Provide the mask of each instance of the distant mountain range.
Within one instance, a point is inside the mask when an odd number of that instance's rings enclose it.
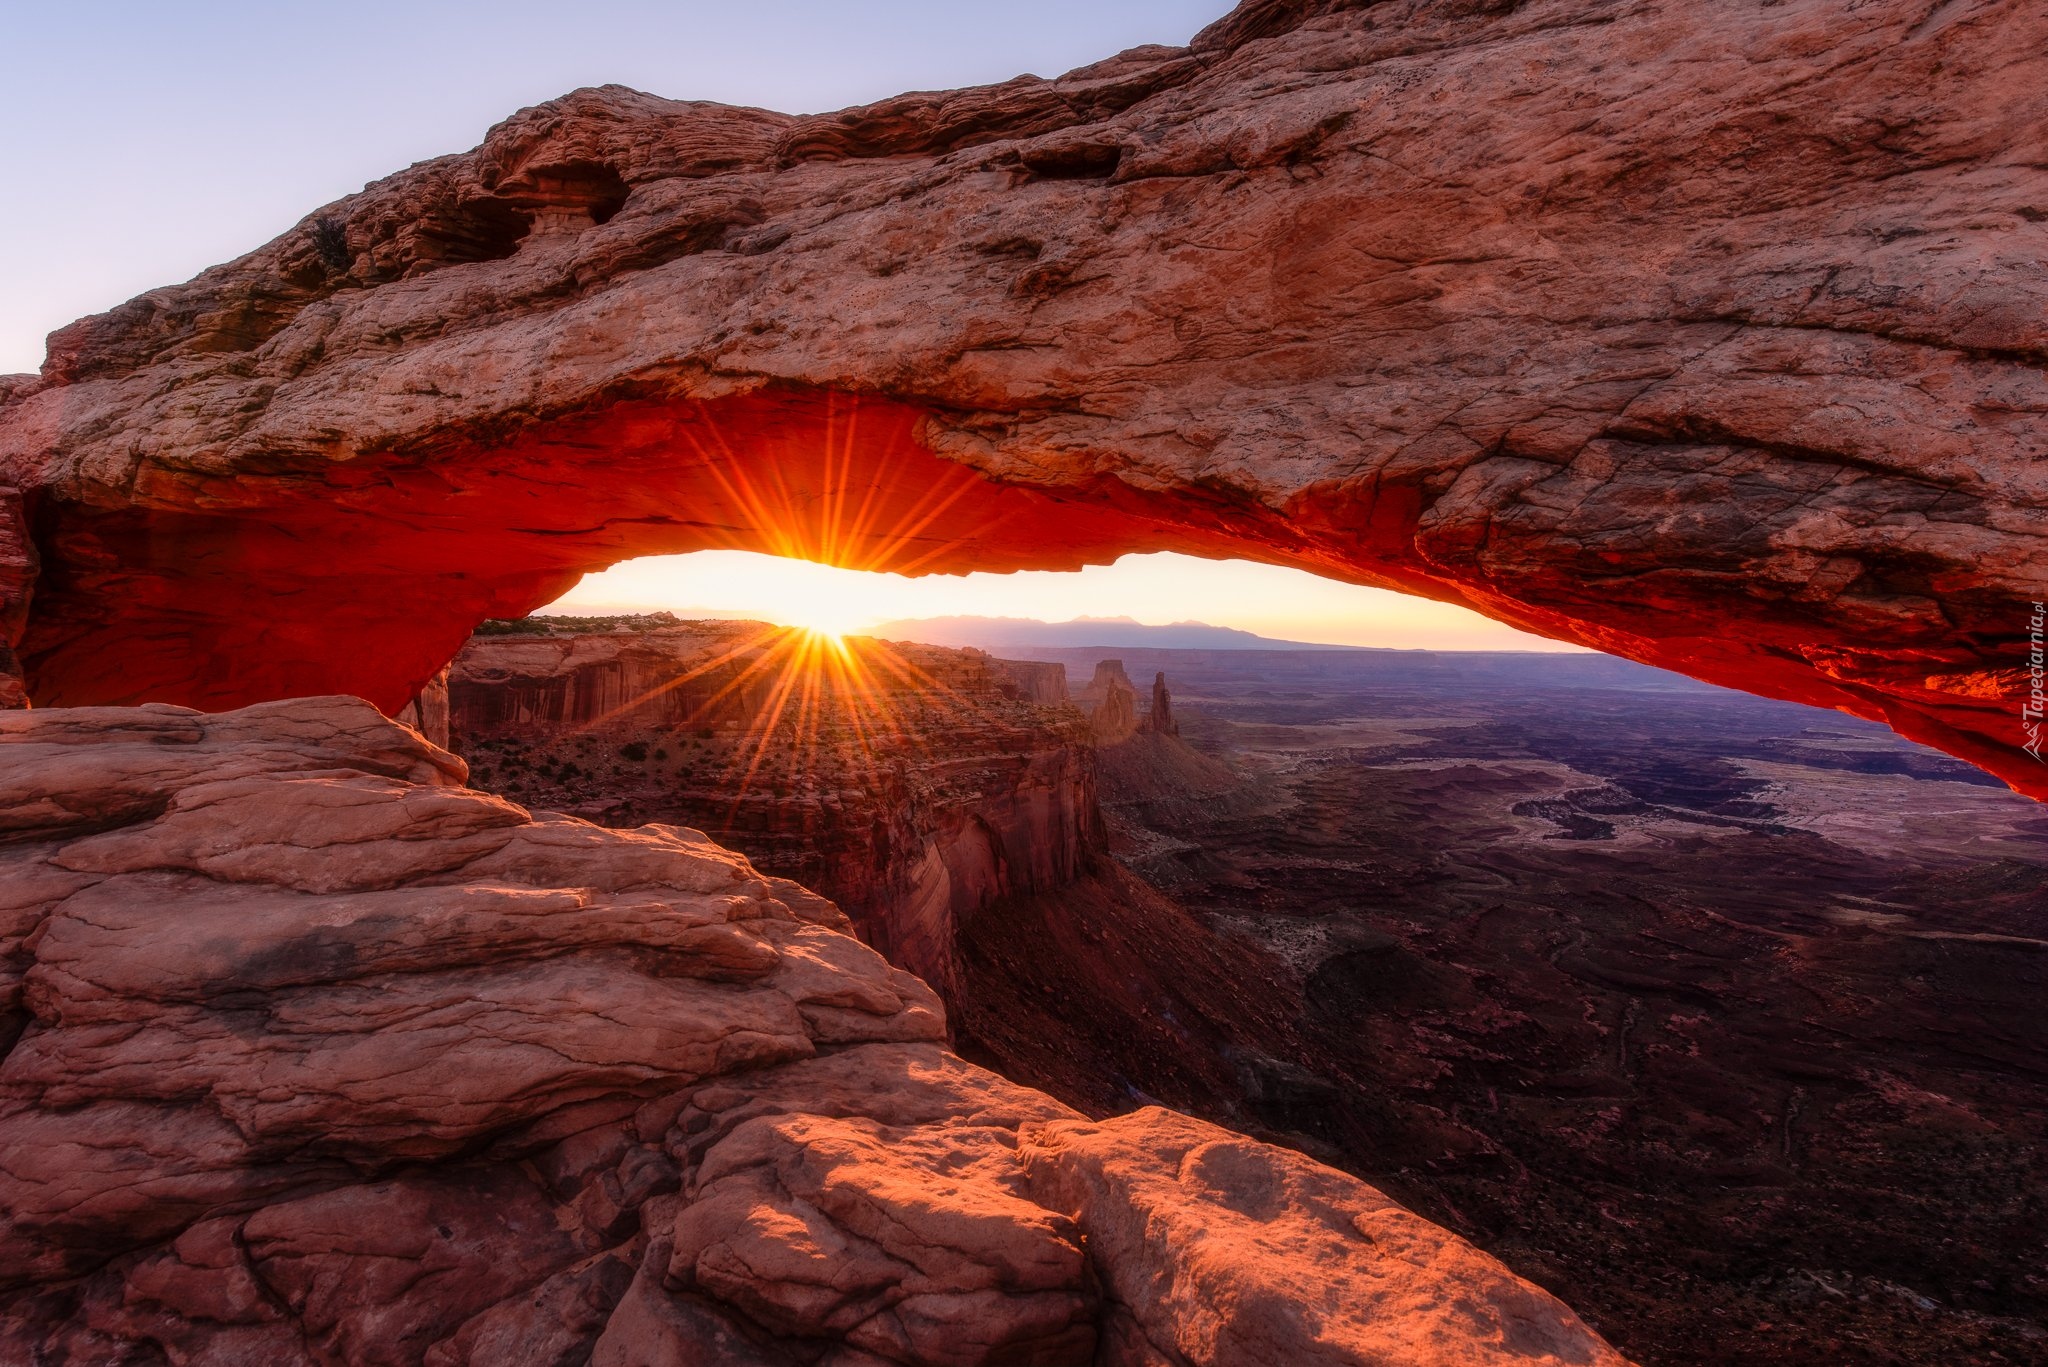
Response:
[[[952,647],[972,646],[992,651],[1018,647],[1107,647],[1233,650],[1266,649],[1357,651],[1371,648],[1280,640],[1241,630],[1192,621],[1150,626],[1129,617],[1080,617],[1063,623],[1008,617],[951,616],[885,622],[864,633],[881,638]]]

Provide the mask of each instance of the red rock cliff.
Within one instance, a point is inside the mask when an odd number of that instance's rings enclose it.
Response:
[[[1073,880],[1104,847],[1086,728],[1072,708],[1044,706],[1031,695],[1065,693],[1061,667],[993,660],[980,652],[852,639],[841,646],[762,624],[708,622],[612,631],[551,628],[534,618],[517,634],[478,635],[458,654],[450,673],[451,735],[484,786],[528,803],[555,806],[620,826],[666,820],[704,829],[770,871],[814,886],[846,909],[868,941],[951,996],[956,989],[955,946],[960,920],[1002,896],[1053,891]]]
[[[1155,672],[1151,703],[1144,725],[1146,730],[1159,735],[1177,736],[1180,731],[1171,711],[1171,696],[1164,671]]]
[[[800,118],[597,88],[511,117],[472,152],[423,163],[326,207],[251,255],[56,333],[43,375],[0,382],[0,483],[19,487],[42,564],[19,641],[29,689],[43,704],[157,699],[214,705],[340,689],[401,707],[485,616],[528,612],[586,571],[636,554],[735,545],[904,572],[1070,566],[1148,548],[1256,557],[1462,603],[1516,625],[1756,692],[1856,711],[2048,794],[2048,770],[2020,749],[2027,619],[2048,583],[2048,428],[2048,170],[2048,10],[2032,0],[1644,1],[1253,0],[1182,48],[1139,48],[1074,72]],[[0,555],[13,604],[28,568]]]

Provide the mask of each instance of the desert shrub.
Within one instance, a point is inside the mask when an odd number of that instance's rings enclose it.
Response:
[[[547,620],[531,617],[519,619],[487,619],[473,628],[473,634],[481,636],[516,635],[550,635],[554,631],[552,626]]]
[[[311,233],[312,245],[324,264],[333,271],[345,271],[352,265],[353,255],[348,246],[344,224],[338,218],[322,217],[313,222]]]
[[[648,748],[644,742],[635,741],[619,746],[618,753],[621,757],[629,761],[637,763],[645,760],[648,755]]]

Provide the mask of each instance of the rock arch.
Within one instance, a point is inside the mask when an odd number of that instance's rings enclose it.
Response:
[[[801,118],[596,88],[519,113],[469,153],[420,164],[326,208],[249,256],[55,333],[42,376],[0,379],[1,622],[38,704],[172,701],[207,706],[343,690],[398,708],[483,615],[528,611],[587,571],[634,555],[733,545],[907,571],[1069,566],[1138,549],[1249,556],[1467,604],[1504,621],[1736,687],[1874,716],[2048,797],[2048,771],[2020,748],[2031,603],[2048,595],[2048,169],[2048,12],[2023,0],[1819,4],[1253,0],[1182,48],[1139,48],[1075,72]]]

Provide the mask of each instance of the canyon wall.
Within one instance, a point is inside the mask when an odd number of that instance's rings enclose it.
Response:
[[[23,707],[27,702],[27,689],[22,667],[15,649],[27,622],[30,597],[38,566],[35,547],[24,514],[24,504],[19,491],[0,482],[0,709]]]
[[[989,667],[1005,682],[1016,689],[1022,698],[1047,706],[1054,706],[1070,700],[1065,668],[1054,663],[989,658]],[[970,650],[970,654],[983,653]]]
[[[1565,1305],[1344,1173],[1153,1106],[1100,1122],[963,1062],[943,1048],[943,1012],[929,989],[855,940],[832,904],[679,827],[608,830],[465,788],[463,763],[355,699],[316,697],[209,715],[169,706],[0,713],[0,1360],[22,1363],[190,1362],[401,1367],[883,1367],[1348,1367],[1392,1360],[1424,1367],[1625,1367]]]
[[[450,737],[450,708],[448,671],[443,670],[428,681],[414,699],[393,715],[394,720],[415,730],[432,743],[443,748],[448,748]]]
[[[698,622],[606,631],[598,620],[550,628],[546,619],[527,619],[514,634],[479,634],[456,656],[449,682],[453,746],[471,761],[480,786],[617,826],[666,821],[695,826],[747,854],[759,867],[813,886],[843,907],[870,943],[956,1000],[956,938],[961,919],[1003,896],[1053,891],[1072,882],[1104,851],[1091,752],[1080,716],[1064,703],[1064,671],[1057,665],[999,661],[982,653],[851,638],[843,643],[755,623]]]
[[[1138,692],[1119,658],[1098,660],[1088,683],[1074,693],[1075,701],[1087,711],[1092,736],[1099,748],[1119,745],[1142,733],[1178,735],[1178,728],[1171,711],[1171,695],[1163,672],[1156,673],[1147,710],[1141,713],[1137,704]]]
[[[2048,229],[2048,11],[2032,0],[1526,0],[1251,0],[1180,48],[1140,47],[1072,72],[801,117],[593,88],[517,113],[472,151],[424,162],[325,207],[249,255],[59,331],[40,376],[0,379],[0,473],[39,557],[0,554],[0,619],[38,703],[234,702],[344,690],[396,711],[455,653],[477,620],[532,611],[590,570],[641,554],[736,546],[902,573],[1071,567],[1145,549],[1249,557],[1459,603],[1520,627],[1762,694],[1856,712],[2048,795],[2048,769],[2020,748],[2031,605],[2047,597]]]
[[[1176,802],[1214,803],[1236,778],[1136,715],[1116,662],[1103,662],[1129,724],[1103,744],[1101,710],[1088,722],[1067,702],[1064,666],[996,660],[980,652],[850,639],[841,647],[761,624],[679,621],[662,613],[642,618],[537,618],[489,625],[459,655],[451,672],[456,737],[478,787],[619,827],[660,820],[703,829],[762,868],[830,894],[865,941],[930,982],[946,1004],[953,1046],[970,1059],[1095,1115],[1159,1101],[1235,1127],[1261,1123],[1244,1104],[1245,1068],[1301,1047],[1275,961],[1187,912],[1118,866],[1139,827],[1098,809],[1098,772]]]

